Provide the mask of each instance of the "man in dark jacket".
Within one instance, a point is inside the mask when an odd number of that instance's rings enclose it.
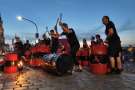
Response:
[[[107,37],[106,40],[107,41],[109,46],[108,49],[108,53],[111,65],[112,71],[112,73],[117,73],[115,72],[120,73],[122,70],[121,53],[122,51],[120,37],[118,35],[117,31],[113,22],[111,21],[110,20],[108,16],[103,16],[102,21],[103,23],[106,27],[105,33]],[[116,60],[117,63],[115,63]],[[116,64],[118,65],[115,65]]]
[[[76,54],[80,47],[80,45],[74,30],[71,28],[70,29],[66,23],[61,23],[60,25],[63,31],[64,32],[60,35],[65,35],[66,36],[71,49],[71,52],[70,53],[73,59],[74,64],[77,68],[78,66],[77,71],[79,70],[80,72],[82,69],[82,68],[79,64],[76,58]]]

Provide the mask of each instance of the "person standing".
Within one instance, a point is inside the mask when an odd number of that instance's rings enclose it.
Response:
[[[20,59],[24,54],[24,46],[22,42],[19,37],[15,37],[16,41],[14,44],[14,50],[18,55]]]
[[[51,40],[51,53],[57,53],[57,50],[59,46],[59,34],[53,30],[50,30]]]
[[[122,70],[122,66],[121,53],[122,51],[120,38],[116,30],[114,23],[111,21],[110,20],[108,16],[103,16],[102,21],[106,28],[105,33],[107,37],[106,36],[106,40],[108,44],[108,53],[110,61],[111,67],[111,73],[119,73],[120,74]]]
[[[29,40],[26,40],[26,43],[24,45],[24,52],[25,52],[31,48],[31,44],[30,44]]]
[[[70,53],[73,59],[73,62],[75,66],[77,69],[75,70],[79,71],[82,71],[82,68],[79,64],[76,58],[76,54],[80,47],[80,45],[74,30],[73,29],[68,27],[68,24],[64,23],[60,23],[60,25],[63,31],[61,35],[65,35],[66,36],[71,49],[70,51],[72,51]]]
[[[43,37],[42,43],[48,46],[50,46],[50,42],[51,42],[50,38],[48,38],[46,34],[47,33],[43,34],[42,39]]]
[[[96,34],[96,44],[103,44],[103,40],[101,38],[99,34]]]
[[[85,49],[89,49],[89,47],[87,43],[87,41],[84,37],[83,42],[83,48]]]

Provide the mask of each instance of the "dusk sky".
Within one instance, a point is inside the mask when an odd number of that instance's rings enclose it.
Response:
[[[16,16],[20,15],[32,20],[36,22],[39,28],[40,34],[43,34],[46,30],[45,26],[48,26],[50,30],[55,25],[57,17],[58,17],[60,13],[63,13],[63,21],[69,24],[69,26],[74,28],[78,36],[84,38],[84,37],[89,38],[90,38],[93,33],[93,35],[97,33],[98,33],[102,35],[102,37],[105,37],[104,32],[105,28],[102,24],[102,16],[107,15],[108,15],[115,24],[121,38],[123,44],[127,44],[132,43],[130,44],[135,44],[135,0],[0,0],[0,10],[4,22],[4,26],[6,39],[9,39],[10,36],[14,36],[16,32],[16,34],[26,39],[32,37],[34,38],[33,34],[36,32],[35,27],[30,23],[26,21],[21,21],[21,22],[16,20]],[[57,31],[61,32],[61,28]]]

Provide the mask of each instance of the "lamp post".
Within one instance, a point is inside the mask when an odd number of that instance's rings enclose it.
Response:
[[[37,40],[39,38],[39,34],[37,24],[33,21],[24,17],[20,16],[15,17],[18,18],[16,19],[20,21],[25,20],[31,23],[36,27],[36,31],[35,36]]]

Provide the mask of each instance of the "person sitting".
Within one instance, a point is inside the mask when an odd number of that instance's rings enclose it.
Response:
[[[97,34],[96,37],[96,44],[103,44],[103,40],[101,38],[99,34]]]

